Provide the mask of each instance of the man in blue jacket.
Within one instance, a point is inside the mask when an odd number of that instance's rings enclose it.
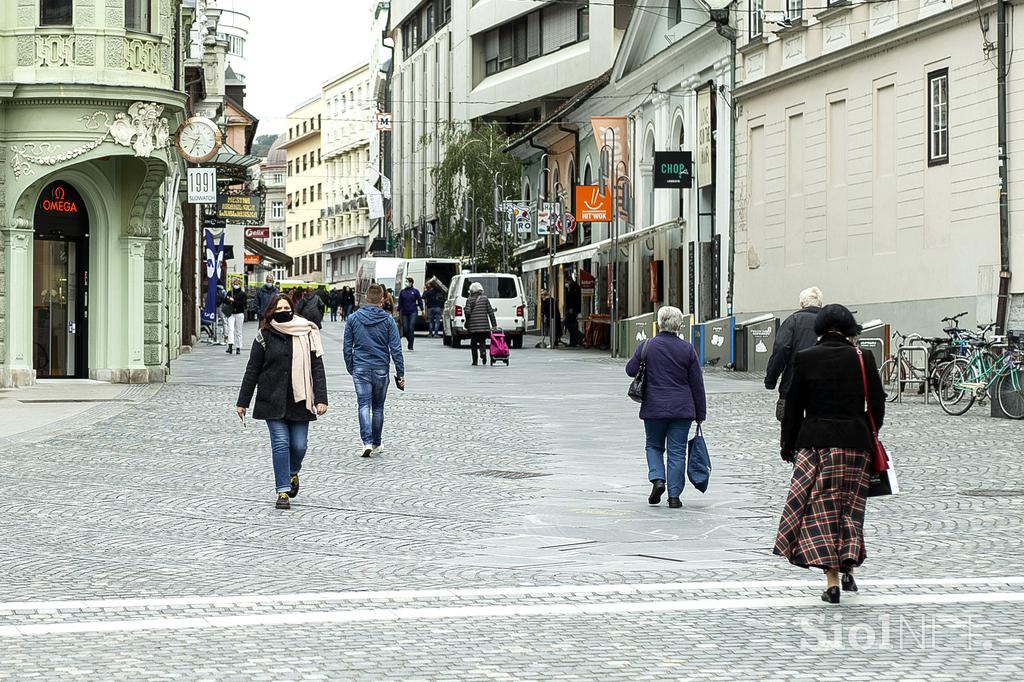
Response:
[[[357,397],[360,433],[363,445],[363,457],[379,454],[381,450],[385,402],[388,388],[390,363],[394,360],[396,375],[396,386],[403,391],[405,387],[404,373],[405,369],[399,334],[392,316],[380,307],[384,297],[384,290],[380,285],[374,284],[368,287],[365,297],[366,304],[348,318],[344,334],[343,352],[347,371],[352,375]]]
[[[413,279],[409,276],[406,280],[406,286],[400,293],[398,299],[398,310],[400,315],[403,333],[407,341],[409,351],[414,350],[415,330],[419,314],[423,309],[423,301],[420,291],[415,288]]]

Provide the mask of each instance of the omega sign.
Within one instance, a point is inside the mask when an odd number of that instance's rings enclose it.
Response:
[[[61,184],[55,184],[53,187],[49,197],[44,197],[41,202],[41,208],[44,212],[60,214],[76,214],[80,212],[79,204],[80,199],[74,191]]]

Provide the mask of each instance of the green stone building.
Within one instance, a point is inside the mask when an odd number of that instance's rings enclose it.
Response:
[[[162,382],[179,347],[180,301],[181,206],[177,188],[184,169],[174,146],[174,134],[185,114],[180,48],[189,23],[181,14],[181,0],[0,0],[0,388],[30,384],[39,378],[75,377],[125,383]]]

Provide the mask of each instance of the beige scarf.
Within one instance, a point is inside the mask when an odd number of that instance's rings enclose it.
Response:
[[[311,413],[315,414],[311,362],[311,353],[315,352],[317,357],[323,357],[323,349],[320,331],[316,324],[300,316],[293,316],[292,320],[286,323],[271,321],[271,326],[280,333],[293,337],[291,379],[293,398],[295,402],[304,402],[306,407]]]

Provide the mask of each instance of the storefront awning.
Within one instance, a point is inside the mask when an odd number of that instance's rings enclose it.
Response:
[[[682,228],[680,223],[676,218],[672,220],[638,229],[631,232],[624,233],[620,233],[618,239],[619,245],[623,245],[628,244],[639,239],[650,237],[673,228]]]
[[[208,167],[215,167],[218,172],[218,180],[228,179],[241,182],[247,179],[249,169],[262,163],[262,159],[252,156],[239,153],[227,144],[223,144],[219,152],[209,161],[201,165]]]
[[[259,256],[264,260],[269,261],[284,266],[290,266],[294,260],[290,256],[277,250],[262,242],[252,238],[246,237],[244,241],[245,251]]]
[[[553,260],[554,265],[579,262],[590,258],[610,248],[612,240],[608,239],[599,242],[556,253]],[[550,259],[548,255],[522,262],[522,272],[538,271],[549,266]]]
[[[541,238],[526,243],[523,245],[516,248],[513,252],[513,257],[518,257],[536,249],[541,247],[544,243],[545,239]]]

